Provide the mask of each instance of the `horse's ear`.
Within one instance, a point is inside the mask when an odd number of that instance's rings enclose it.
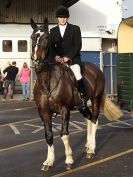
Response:
[[[36,30],[37,26],[33,19],[31,17],[30,22],[31,26],[34,30],[35,28]]]
[[[47,30],[48,30],[48,20],[45,16],[44,21],[44,29]]]

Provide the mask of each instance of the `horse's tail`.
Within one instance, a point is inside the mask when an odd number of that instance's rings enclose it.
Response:
[[[119,119],[122,115],[123,117],[123,113],[119,108],[119,107],[114,104],[107,95],[107,94],[104,93],[103,98],[102,96],[102,100],[101,109],[102,109],[104,114],[107,119],[111,121]]]

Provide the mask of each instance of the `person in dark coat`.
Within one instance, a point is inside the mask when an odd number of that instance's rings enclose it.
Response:
[[[3,76],[0,68],[0,94],[3,94]]]
[[[81,63],[80,52],[82,45],[81,33],[80,28],[79,26],[71,24],[68,23],[69,13],[68,9],[64,6],[59,6],[56,11],[56,16],[58,23],[59,24],[51,29],[50,30],[50,56],[51,54],[54,59],[55,57],[55,61],[61,63],[65,63],[70,66],[74,74],[78,84],[78,90],[80,93],[81,97],[80,106],[82,109],[86,109],[87,105],[86,92],[85,87],[81,73]]]
[[[11,98],[10,97],[11,101],[13,98],[13,94],[15,83],[15,79],[17,74],[19,70],[16,66],[16,62],[14,61],[13,61],[11,66],[8,66],[3,72],[4,74],[7,73],[5,79],[4,86],[3,101],[6,100],[7,95],[8,91],[9,84],[11,87],[11,96],[10,94]]]

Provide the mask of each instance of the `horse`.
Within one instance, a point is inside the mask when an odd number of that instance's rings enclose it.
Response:
[[[86,152],[86,157],[90,159],[94,157],[95,153],[96,146],[96,142],[95,137],[98,124],[98,118],[103,97],[104,94],[105,80],[103,72],[97,67],[93,64],[89,62],[82,62],[82,73],[86,87],[87,92],[87,96],[91,101],[91,111],[88,106],[88,110],[89,116],[86,116],[86,112],[83,112],[79,107],[80,95],[77,90],[75,78],[70,68],[63,65],[53,62],[48,54],[49,46],[49,38],[48,19],[45,17],[43,24],[44,25],[38,26],[32,18],[30,22],[33,32],[31,36],[32,44],[32,49],[31,58],[34,65],[37,78],[33,93],[35,102],[36,102],[38,108],[38,112],[44,124],[45,136],[46,142],[48,147],[47,158],[43,163],[41,170],[48,171],[53,165],[55,160],[55,156],[53,142],[52,121],[52,117],[54,113],[61,115],[62,123],[61,134],[61,138],[64,144],[65,148],[65,154],[66,158],[65,161],[66,165],[66,169],[69,170],[72,168],[72,164],[74,163],[72,149],[70,145],[69,138],[69,127],[70,111],[77,107],[81,113],[85,117],[87,124],[87,138],[85,146]]]

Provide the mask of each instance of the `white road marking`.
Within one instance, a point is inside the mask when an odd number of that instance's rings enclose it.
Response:
[[[44,128],[43,126],[39,126],[32,124],[25,124],[25,122],[30,122],[38,119],[42,120],[40,118],[31,119],[22,121],[20,121],[16,122],[3,125],[0,125],[0,128],[3,127],[7,126],[11,124],[12,125],[12,124],[14,125],[12,129],[15,133],[16,134],[20,134],[19,130],[18,129],[14,130],[13,129],[15,128],[15,124],[22,123],[24,123],[24,125],[36,127],[34,128],[38,128],[31,132],[33,133],[37,133],[45,129]],[[131,119],[130,117],[130,119],[123,121],[118,120],[113,122],[111,122],[98,126],[98,129],[101,129],[106,126],[114,127],[123,128],[132,128],[133,126],[131,122],[131,124],[124,121],[130,121]],[[79,130],[81,131],[85,129],[86,129],[86,123],[85,121],[70,121],[69,131],[75,131]],[[57,132],[59,130],[60,132],[61,128],[61,123],[54,123],[53,121],[53,132]],[[19,108],[13,110],[19,111],[21,110],[30,109],[36,107],[35,106],[33,107]],[[75,110],[71,112],[71,115],[80,112],[77,110]],[[128,126],[125,127],[120,125],[120,124],[124,124]],[[85,127],[79,126],[81,125],[85,126]],[[8,111],[13,111],[11,110],[5,110]],[[1,112],[6,112],[4,111],[0,111]],[[60,116],[59,114],[58,116]],[[13,126],[11,126],[9,126],[11,127]]]
[[[20,134],[19,130],[17,129],[14,123],[10,123],[12,124],[9,124],[9,126],[13,131],[15,134]]]
[[[32,118],[34,119],[30,119],[21,121],[13,122],[14,124],[18,124],[26,122],[30,122],[36,120],[40,119],[39,120],[41,119],[39,118]],[[9,125],[10,124],[12,123],[7,123],[9,124],[0,125],[0,129],[1,127],[5,127]]]
[[[80,131],[85,130],[83,128],[74,123],[75,122],[70,121],[69,124],[70,125],[76,128],[76,131],[78,129]]]
[[[125,121],[116,120],[115,122],[109,123],[102,125],[100,126],[102,127],[106,126],[120,128],[127,128],[125,129],[129,128],[133,128],[133,124],[131,123],[132,124],[125,122],[127,121],[131,121],[131,117],[130,119],[126,119]],[[124,127],[124,125],[125,125],[125,126]]]
[[[35,130],[31,132],[33,133],[37,133],[42,130],[44,130],[44,126],[39,126],[32,124],[25,123],[24,125],[34,127],[38,129]],[[52,127],[53,132],[57,132],[56,128]]]
[[[86,126],[86,122],[84,121],[85,122],[74,121],[72,122],[77,124]]]
[[[36,133],[42,130],[44,130],[44,127],[42,125],[41,127],[33,131],[32,133]]]
[[[100,164],[102,164],[109,161],[114,160],[117,158],[124,156],[128,154],[129,154],[133,153],[133,149],[127,149],[126,151],[120,152],[116,154],[114,154],[111,156],[106,157],[102,159],[89,163],[85,165],[81,165],[81,166],[75,168],[68,171],[65,171],[52,176],[50,177],[56,177],[69,176],[69,173],[71,176],[75,176],[77,175],[73,173],[78,172],[76,173],[80,172],[82,170],[88,169],[92,167],[96,166]],[[115,161],[114,162],[115,164]]]
[[[117,122],[125,125],[133,127],[133,125],[126,122],[127,121],[116,120]]]
[[[26,146],[39,143],[45,141],[45,139],[39,139],[41,140],[31,141],[26,143],[20,144],[13,146],[8,147],[6,148],[0,149],[0,152],[9,151],[13,149],[14,149]],[[71,134],[76,134],[81,132],[85,132],[83,131],[75,131],[77,132],[72,132],[69,134],[73,135]],[[60,138],[60,135],[58,135],[56,136],[52,137],[55,139]]]
[[[12,111],[10,112],[15,111],[19,111],[33,108],[36,108],[36,106],[34,106],[32,107],[20,108],[12,109],[4,110],[0,111],[0,113],[7,112],[9,112]]]

